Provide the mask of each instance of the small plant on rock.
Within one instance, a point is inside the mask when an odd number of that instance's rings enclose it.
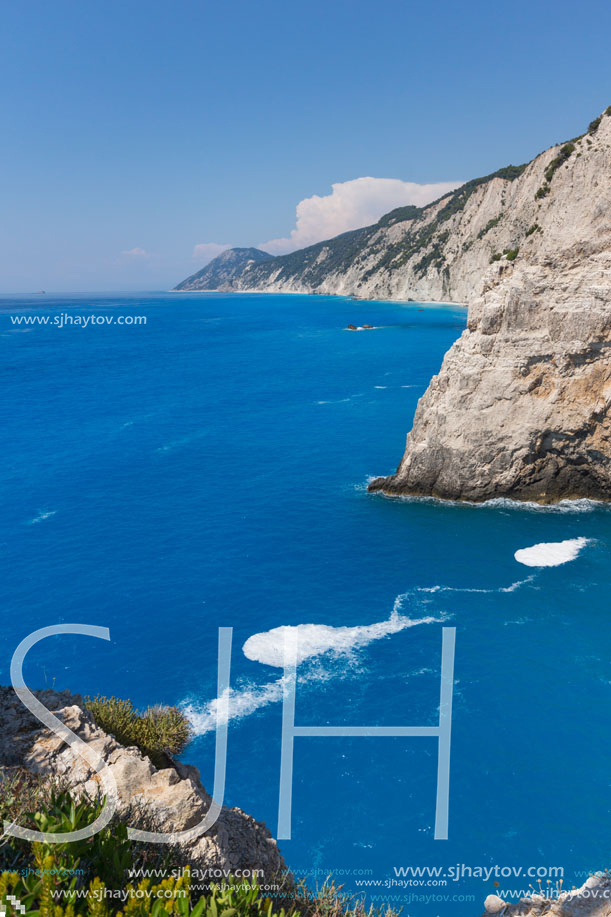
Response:
[[[134,709],[131,701],[113,697],[97,696],[93,698],[85,698],[85,706],[92,714],[96,723],[100,728],[114,736],[119,743],[125,746],[136,746],[158,767],[162,768],[168,766],[168,755],[178,755],[184,750],[191,737],[191,726],[185,714],[176,706],[153,706],[140,713]]]

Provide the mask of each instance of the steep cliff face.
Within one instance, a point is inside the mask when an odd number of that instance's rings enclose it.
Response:
[[[508,166],[491,175],[471,181],[424,208],[412,206],[398,208],[382,217],[375,225],[356,230],[284,256],[273,257],[256,249],[235,249],[225,252],[201,271],[181,283],[176,290],[207,290],[316,293],[358,296],[367,299],[425,300],[470,303],[478,293],[492,257],[520,246],[520,259],[529,258],[543,248],[543,234],[536,230],[527,236],[528,230],[543,219],[560,219],[559,176],[571,174],[590,198],[583,203],[593,219],[597,189],[590,182],[604,179],[591,173],[582,160],[593,161],[608,130],[609,116],[603,116],[597,130],[572,144],[553,147],[525,166]],[[553,176],[545,178],[552,164]]]
[[[373,481],[371,490],[479,501],[499,496],[544,502],[581,497],[611,499],[611,199],[611,116],[606,115],[583,137],[562,148],[554,148],[534,160],[517,180],[503,187],[496,180],[478,192],[481,207],[488,209],[490,196],[505,195],[504,216],[484,236],[489,246],[513,250],[470,276],[463,267],[452,283],[470,299],[467,329],[449,351],[418,406],[402,462],[394,475]]]
[[[354,295],[367,299],[465,300],[481,277],[493,252],[512,246],[528,227],[528,214],[515,215],[512,211],[514,181],[527,167],[509,166],[490,176],[472,181],[425,208],[410,206],[400,208],[386,215],[375,225],[351,232],[287,255],[239,264],[241,253],[254,250],[236,249],[221,255],[200,272],[180,284],[176,290],[204,290],[315,293],[334,295]],[[227,260],[236,252],[235,262],[227,271]]]

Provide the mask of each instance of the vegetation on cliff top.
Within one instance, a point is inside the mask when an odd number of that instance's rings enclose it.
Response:
[[[159,768],[168,767],[168,755],[176,755],[183,752],[191,737],[191,726],[185,714],[176,706],[151,706],[141,713],[135,710],[130,700],[124,700],[113,697],[96,696],[84,699],[84,705],[92,714],[97,725],[106,732],[112,735],[121,744],[127,747],[136,746]]]
[[[94,836],[78,842],[52,844],[26,841],[8,836],[0,840],[0,903],[10,917],[16,917],[18,900],[26,913],[43,917],[184,917],[397,917],[390,909],[366,908],[361,897],[352,898],[328,880],[313,893],[302,883],[294,885],[283,876],[264,876],[265,888],[261,888],[256,879],[235,881],[230,876],[220,884],[208,881],[201,885],[193,883],[191,866],[181,866],[180,848],[167,845],[134,843],[128,838],[126,825],[116,815],[109,825]],[[82,829],[99,816],[103,804],[85,799],[75,800],[67,790],[57,789],[24,772],[7,774],[0,769],[0,818],[38,830],[56,833]],[[132,876],[153,876],[134,883]]]
[[[365,282],[379,271],[393,272],[402,269],[412,258],[416,259],[414,273],[423,277],[432,265],[441,272],[449,270],[444,246],[449,237],[442,225],[463,211],[468,201],[477,190],[496,179],[512,182],[523,174],[529,163],[520,165],[509,165],[487,175],[473,179],[424,207],[409,205],[397,208],[382,216],[376,224],[348,232],[285,255],[261,257],[253,261],[232,278],[240,280],[245,288],[257,288],[274,278],[274,282],[280,284],[293,280],[314,289],[321,286],[327,277],[348,272],[352,268],[361,266],[360,283]],[[540,201],[550,193],[552,180],[559,168],[567,162],[575,151],[578,138],[574,138],[562,145],[545,170],[545,180],[534,196]],[[389,243],[382,232],[399,223],[410,223],[408,230],[397,242]],[[595,135],[604,116],[611,115],[611,106],[590,124],[587,134]],[[502,219],[502,213],[492,218],[475,239],[480,239]],[[463,243],[463,251],[469,250],[472,240]],[[592,142],[589,135],[585,135],[588,143]],[[190,281],[199,276],[194,274]]]
[[[478,188],[496,178],[512,181],[521,175],[528,164],[509,165],[490,174],[470,181],[425,207],[410,205],[398,208],[384,215],[377,223],[362,229],[354,230],[304,249],[251,266],[244,275],[248,285],[257,283],[277,272],[277,281],[287,280],[298,274],[303,281],[313,286],[320,285],[328,274],[345,272],[364,257],[383,250],[375,248],[375,237],[380,231],[400,222],[412,221],[412,231],[396,243],[385,247],[380,258],[363,275],[363,281],[381,269],[398,270],[415,255],[423,253],[415,268],[417,274],[423,275],[432,263],[441,270],[445,263],[443,248],[449,235],[441,230],[442,225],[464,209],[469,199]],[[446,200],[432,221],[424,223],[431,210]]]
[[[576,149],[576,143],[586,135],[583,134],[563,144],[560,148],[559,152],[549,164],[545,171],[545,181],[536,192],[535,198],[539,200],[547,196],[551,190],[550,184],[555,174],[561,166],[567,162]],[[587,134],[592,135],[596,133],[604,117],[611,115],[611,105],[603,113],[591,122],[588,127]],[[586,143],[591,144],[589,136]],[[577,153],[578,157],[582,153]]]

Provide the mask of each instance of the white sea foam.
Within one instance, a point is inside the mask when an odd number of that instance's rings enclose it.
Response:
[[[585,513],[606,508],[610,505],[603,501],[599,501],[583,498],[572,500],[562,500],[553,504],[540,504],[533,501],[519,501],[506,498],[495,498],[484,502],[469,504],[480,507],[500,507],[508,509],[527,510],[541,512],[564,513]]]
[[[373,387],[376,389],[387,389],[387,386],[383,385],[377,385]]]
[[[253,635],[245,642],[243,650],[248,659],[278,668],[283,668],[285,639],[298,641],[298,665],[308,664],[305,672],[300,669],[299,684],[327,681],[345,673],[345,668],[319,665],[319,657],[336,660],[341,658],[350,659],[353,653],[373,642],[416,625],[444,621],[441,617],[408,618],[400,613],[402,607],[409,597],[409,593],[396,597],[391,617],[386,621],[356,627],[338,627],[310,624],[280,626],[269,631]],[[236,689],[229,688],[228,717],[230,721],[243,718],[267,706],[281,701],[283,696],[285,675],[263,685],[248,683]],[[203,735],[217,727],[217,698],[202,706],[190,701],[184,703],[183,707],[196,735]]]
[[[227,692],[229,696],[228,715],[230,720],[238,719],[248,716],[260,708],[282,700],[284,677],[275,681],[261,686],[249,686],[236,690],[230,688]],[[191,724],[195,735],[203,735],[217,727],[217,712],[218,700],[214,699],[202,708],[193,703],[183,704],[183,709]],[[219,725],[227,721],[220,717]]]
[[[306,660],[328,653],[339,655],[345,655],[372,642],[419,624],[432,623],[441,619],[430,617],[411,619],[398,613],[402,603],[407,597],[407,593],[396,600],[392,615],[387,621],[379,622],[369,625],[349,627],[338,627],[316,624],[304,624],[293,626],[280,626],[269,631],[253,635],[245,643],[243,647],[244,655],[251,660],[275,667],[284,667],[284,645],[297,643],[297,661],[299,665]]]
[[[36,524],[47,519],[55,515],[57,511],[41,511],[37,516],[30,520],[29,520],[28,524],[31,525]]]
[[[592,540],[584,537],[580,537],[559,542],[549,543],[541,543],[516,551],[514,557],[518,562],[531,567],[540,567],[557,566],[576,559],[582,550]]]
[[[563,500],[553,504],[541,504],[529,501],[522,501],[501,497],[479,502],[464,500],[460,501],[429,496],[421,496],[401,494],[389,494],[379,491],[377,495],[386,499],[410,503],[432,503],[454,508],[458,511],[465,507],[481,509],[497,508],[518,511],[532,511],[546,513],[586,513],[598,510],[611,510],[611,504],[604,501],[599,501],[583,498],[572,500]]]
[[[474,593],[487,594],[510,593],[517,591],[521,587],[530,583],[535,579],[535,575],[531,575],[525,579],[516,581],[507,586],[490,588],[476,587],[456,587],[440,585],[436,585],[431,587],[418,587],[417,591],[428,593],[449,592]]]

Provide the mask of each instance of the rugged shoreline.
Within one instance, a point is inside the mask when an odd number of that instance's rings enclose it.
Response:
[[[406,207],[390,212],[376,224],[276,259],[257,249],[233,249],[179,285],[178,289],[345,295],[367,300],[469,302],[467,328],[453,345],[419,403],[403,458],[395,474],[372,481],[371,491],[477,502],[503,497],[546,504],[568,499],[611,500],[611,145],[611,106],[581,136],[546,151],[524,166],[509,166],[484,178],[474,180],[424,208]]]
[[[446,354],[439,374],[434,376],[418,405],[402,461],[394,475],[373,480],[368,489],[391,495],[427,496],[476,503],[502,497],[545,504],[578,499],[611,500],[611,265],[611,118],[607,114],[596,128],[594,141],[588,134],[571,144],[572,151],[542,186],[536,169],[529,169],[515,181],[516,207],[531,208],[540,199],[537,220],[526,235],[526,252],[517,247],[504,257],[493,258],[470,305],[466,330]],[[551,164],[543,157],[544,177],[550,175]]]
[[[120,815],[131,818],[135,811],[141,815],[150,809],[154,811],[157,830],[176,831],[191,828],[200,822],[212,802],[201,782],[198,769],[173,760],[168,768],[157,769],[136,747],[125,747],[94,724],[92,714],[85,709],[81,696],[65,691],[42,690],[34,695],[85,743],[106,762],[117,783]],[[78,797],[101,798],[103,788],[98,774],[58,736],[43,726],[23,705],[11,688],[0,686],[0,718],[4,727],[0,736],[0,787],[6,774],[21,769],[50,781],[60,780]],[[216,825],[203,836],[178,845],[180,861],[185,865],[211,875],[217,870],[239,872],[242,876],[257,873],[262,881],[279,880],[289,899],[294,881],[267,827],[240,809],[223,807]],[[505,917],[537,917],[544,914],[554,917],[609,917],[611,913],[611,876],[593,875],[581,888],[561,893],[553,899],[536,893],[515,903],[490,894],[484,903],[486,915],[501,914]]]
[[[59,720],[67,726],[95,753],[105,761],[117,784],[119,816],[131,817],[133,812],[152,818],[158,831],[175,833],[193,828],[201,822],[211,805],[211,798],[204,787],[198,769],[172,759],[170,767],[158,768],[135,747],[125,747],[95,724],[92,714],[85,708],[81,695],[49,690],[32,692]],[[78,796],[83,794],[92,799],[102,799],[104,789],[99,774],[60,737],[48,729],[24,707],[12,688],[0,686],[0,784],[4,770],[19,768],[50,781],[59,780]],[[203,869],[262,870],[265,877],[289,874],[274,839],[265,825],[239,809],[223,806],[217,821],[204,835],[178,844],[185,863]]]

